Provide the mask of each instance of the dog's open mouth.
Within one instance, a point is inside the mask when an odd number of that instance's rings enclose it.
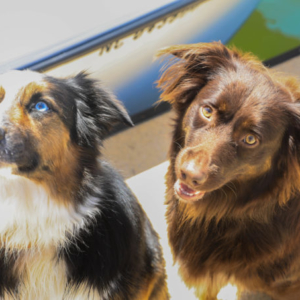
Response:
[[[177,180],[174,186],[175,193],[176,193],[179,198],[185,201],[196,201],[200,199],[204,196],[205,192],[195,190],[183,183],[179,180]]]

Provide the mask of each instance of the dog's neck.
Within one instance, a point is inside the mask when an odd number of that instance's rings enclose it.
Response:
[[[26,249],[40,248],[51,246],[64,246],[61,244],[66,242],[66,234],[73,234],[76,229],[82,227],[87,219],[95,213],[95,207],[84,208],[78,207],[77,209],[70,203],[64,203],[52,198],[43,186],[24,177],[12,174],[9,168],[1,168],[0,172],[0,240],[2,245],[7,249],[21,250]]]

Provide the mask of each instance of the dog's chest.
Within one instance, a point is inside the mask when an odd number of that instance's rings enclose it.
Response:
[[[82,215],[77,214],[72,206],[66,206],[50,198],[46,191],[40,186],[26,179],[19,176],[12,175],[4,169],[0,169],[0,242],[2,246],[1,259],[3,264],[7,266],[7,271],[2,271],[4,277],[7,275],[11,276],[16,283],[13,289],[16,297],[6,294],[4,299],[28,299],[32,300],[39,299],[98,299],[93,292],[89,290],[85,284],[74,287],[68,292],[67,286],[68,280],[68,272],[66,264],[64,260],[58,258],[57,249],[66,245],[66,233],[70,234],[74,234],[77,229],[84,225],[84,219]],[[4,285],[1,281],[0,285]]]
[[[31,249],[25,252],[19,254],[13,267],[13,275],[17,280],[17,285],[13,294],[13,295],[6,294],[3,298],[9,300],[13,299],[36,300],[45,299],[49,300],[56,299],[70,299],[74,300],[95,299],[100,299],[98,293],[95,291],[87,289],[85,284],[80,285],[75,288],[71,286],[68,286],[68,281],[67,277],[68,271],[64,260],[58,258],[55,247],[51,247],[41,250],[35,250]]]
[[[17,294],[19,299],[63,299],[67,282],[67,272],[65,264],[63,260],[58,260],[56,250],[53,246],[52,248],[40,250],[29,250],[24,253],[20,253],[19,257],[16,260],[14,268],[14,276],[18,279]]]
[[[77,225],[77,221],[82,219],[75,211],[71,205],[68,206],[50,197],[43,187],[27,179],[20,176],[12,175],[9,170],[4,169],[0,169],[0,241],[4,244],[6,248],[19,250],[31,247],[39,248],[43,247],[58,246],[64,243],[66,238],[66,232],[72,232],[75,225]]]
[[[175,253],[178,259],[188,262],[191,267],[200,266],[204,267],[210,264],[216,264],[223,268],[224,266],[232,264],[234,262],[241,263],[247,259],[255,260],[259,254],[259,256],[264,255],[264,250],[256,245],[263,243],[263,239],[254,231],[255,235],[249,233],[246,228],[245,228],[227,220],[223,222],[215,223],[213,219],[210,223],[201,222],[197,223],[187,222],[182,225],[176,221],[180,218],[172,218],[171,222],[169,222],[169,237]],[[276,246],[275,241],[269,240],[270,244]]]

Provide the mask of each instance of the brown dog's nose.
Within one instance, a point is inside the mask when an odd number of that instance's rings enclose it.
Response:
[[[198,185],[202,183],[206,180],[208,176],[206,171],[201,168],[192,160],[193,161],[188,161],[183,163],[180,169],[180,172],[181,180],[191,184],[194,186]]]

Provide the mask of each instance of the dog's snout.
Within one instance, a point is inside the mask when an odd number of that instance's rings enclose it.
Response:
[[[207,177],[208,177],[207,172],[197,165],[195,161],[189,161],[183,163],[180,169],[180,179],[189,183],[194,186],[198,185],[206,181]]]
[[[2,128],[0,128],[0,141],[4,140],[5,136],[5,132],[6,133],[4,129]]]

